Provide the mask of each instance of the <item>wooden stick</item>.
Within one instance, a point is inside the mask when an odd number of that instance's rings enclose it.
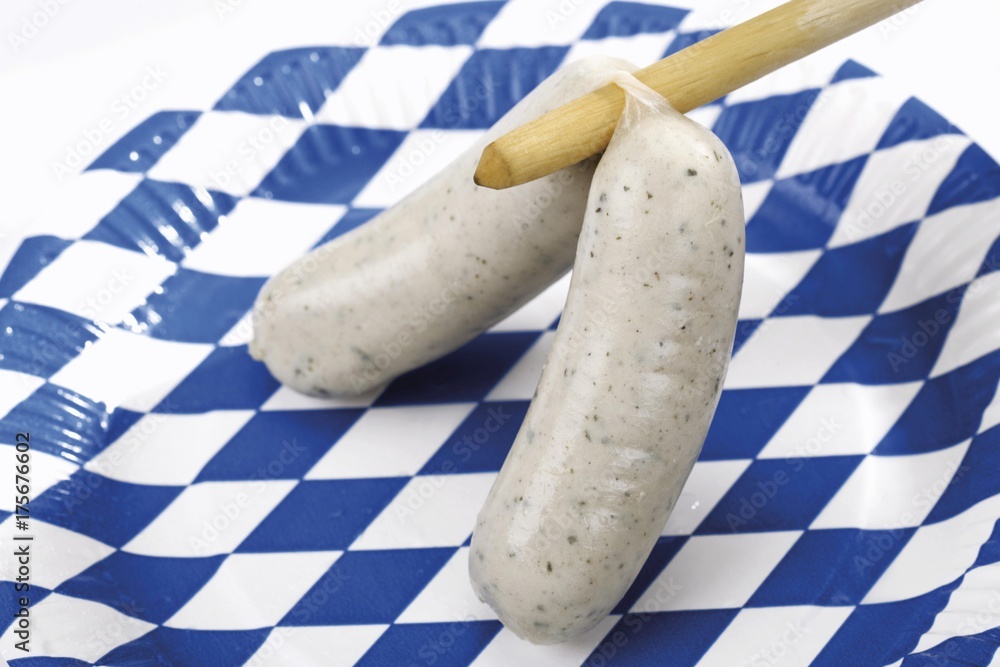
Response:
[[[664,96],[676,110],[684,113],[717,99],[773,71],[916,4],[919,0],[792,0],[783,5],[704,40],[636,72],[635,77]],[[500,137],[484,149],[474,177],[478,185],[496,189],[503,189],[539,178],[576,163],[606,148],[624,105],[624,95],[618,85],[609,85],[560,107]]]

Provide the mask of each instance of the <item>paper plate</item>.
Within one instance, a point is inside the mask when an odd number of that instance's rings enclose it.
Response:
[[[362,224],[441,168],[537,83],[568,59],[601,52],[645,63],[707,36],[682,8],[615,2],[565,18],[579,29],[570,39],[537,40],[524,17],[531,3],[484,2],[426,8],[400,14],[373,45],[311,46],[266,54],[209,109],[164,111],[148,117],[101,155],[29,226],[0,279],[0,443],[13,471],[19,433],[30,433],[30,514],[22,530],[14,513],[14,472],[5,475],[0,532],[0,652],[13,665],[654,665],[989,665],[1000,638],[1000,542],[994,534],[1000,511],[1000,169],[973,141],[929,108],[857,63],[811,59],[691,114],[722,137],[740,167],[747,211],[747,274],[734,358],[711,432],[677,509],[634,586],[608,619],[589,634],[561,647],[536,647],[516,640],[474,596],[466,579],[467,547],[474,519],[525,413],[565,295],[566,280],[459,351],[356,401],[317,400],[284,389],[247,355],[248,311],[264,279],[312,247]],[[30,592],[18,590],[14,545],[30,544]],[[30,610],[31,654],[17,650],[21,596]]]

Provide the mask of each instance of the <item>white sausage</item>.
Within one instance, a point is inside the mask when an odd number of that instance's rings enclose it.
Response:
[[[361,393],[458,348],[541,292],[569,269],[582,222],[586,195],[596,161],[590,161],[517,188],[498,192],[474,185],[472,177],[481,152],[489,141],[521,124],[607,83],[614,74],[635,68],[621,60],[595,57],[578,61],[558,71],[505,115],[487,134],[446,169],[397,205],[363,226],[320,247],[282,271],[264,286],[253,310],[254,337],[249,350],[281,382],[308,394],[345,395]]]
[[[593,178],[567,303],[533,401],[507,459],[478,518],[470,551],[470,576],[479,596],[491,605],[505,625],[520,636],[537,643],[556,643],[594,627],[626,593],[655,543],[702,446],[717,403],[733,342],[743,274],[744,222],[739,180],[732,158],[713,134],[664,105],[655,113],[638,104],[630,92],[626,112]]]

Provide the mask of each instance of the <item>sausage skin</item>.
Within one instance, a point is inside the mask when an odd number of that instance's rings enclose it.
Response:
[[[254,334],[248,350],[281,382],[301,392],[314,395],[345,396],[361,394],[458,348],[533,298],[570,269],[582,221],[587,193],[596,163],[593,159],[522,186],[501,192],[479,187],[472,180],[482,149],[495,138],[521,124],[609,82],[614,74],[635,69],[631,64],[612,58],[592,57],[569,64],[543,82],[457,160],[398,204],[364,225],[320,247],[293,263],[266,283],[256,301],[253,313]]]
[[[699,453],[718,401],[734,339],[743,276],[744,218],[739,179],[729,152],[712,133],[665,106],[652,112],[628,94],[626,112],[593,178],[567,302],[535,395],[512,448],[478,518],[470,550],[470,577],[479,597],[491,605],[505,625],[521,637],[537,643],[556,643],[588,630],[605,618],[630,587],[658,538]]]

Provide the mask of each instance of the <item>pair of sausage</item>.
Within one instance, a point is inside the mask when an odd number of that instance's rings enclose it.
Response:
[[[314,395],[356,395],[387,383],[392,379],[456,349],[520,307],[566,273],[571,266],[596,159],[502,193],[474,185],[472,176],[483,148],[494,139],[525,122],[607,83],[614,74],[635,69],[627,62],[609,58],[591,58],[571,64],[551,76],[511,110],[491,130],[447,168],[398,204],[361,227],[312,251],[267,281],[258,298],[253,313],[254,337],[249,347],[252,357],[264,362],[277,380],[301,392]]]
[[[537,643],[557,643],[596,626],[623,596],[652,549],[698,455],[719,397],[735,331],[743,272],[744,224],[739,179],[727,150],[713,134],[670,109],[663,100],[624,74],[627,64],[591,59],[563,69],[512,110],[491,133],[448,169],[394,209],[289,267],[265,286],[255,311],[253,351],[281,381],[308,393],[355,394],[454,349],[520,306],[567,270],[575,252],[574,271],[566,306],[535,396],[508,457],[477,520],[470,552],[470,576],[477,593],[517,635]],[[595,172],[591,163],[506,192],[493,192],[473,186],[471,176],[482,147],[495,136],[615,78],[628,92],[625,114]],[[441,305],[436,316],[427,310],[435,298]]]

